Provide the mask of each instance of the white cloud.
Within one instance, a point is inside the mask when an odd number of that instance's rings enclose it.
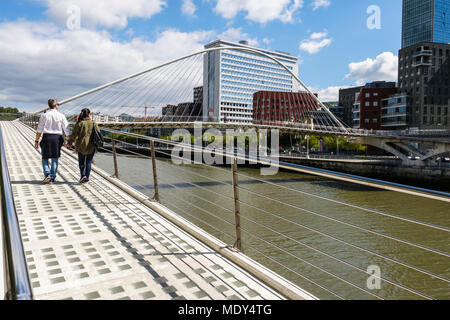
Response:
[[[330,87],[323,89],[319,89],[315,87],[310,87],[309,89],[314,93],[318,93],[318,98],[323,102],[334,102],[339,100],[339,90],[341,89],[348,88],[348,86],[330,86]]]
[[[398,69],[398,57],[391,52],[383,52],[374,59],[369,58],[363,61],[359,62],[353,62],[349,64],[349,72],[345,78],[351,79],[355,80],[357,85],[362,85],[366,83],[366,82],[383,80],[390,81],[396,81],[397,77]]]
[[[181,9],[183,14],[186,14],[184,15],[195,17],[195,13],[197,8],[193,1],[194,0],[183,0],[182,8]]]
[[[327,38],[328,34],[327,32],[323,32],[319,33],[312,33],[309,38],[304,40],[300,42],[300,47],[299,45],[300,50],[305,51],[311,54],[314,54],[318,52],[323,48],[328,46],[332,43],[332,39],[331,38]]]
[[[257,38],[250,38],[248,34],[244,32],[243,32],[241,27],[237,28],[230,28],[218,36],[220,40],[225,40],[229,41],[236,42],[243,40],[247,40],[248,41],[250,46],[259,46],[259,42],[258,42]]]
[[[233,19],[241,11],[247,12],[246,18],[249,20],[260,23],[266,23],[275,20],[279,20],[283,22],[293,22],[293,16],[299,9],[303,7],[303,0],[228,0],[217,0],[217,4],[214,11],[226,19]]]
[[[48,6],[47,14],[60,25],[65,26],[70,16],[68,9],[72,6],[77,6],[80,10],[81,26],[91,28],[98,26],[110,28],[125,28],[128,24],[128,18],[149,18],[162,11],[166,4],[166,0],[126,0],[128,1],[119,0],[38,0]]]
[[[331,5],[331,1],[329,0],[314,0],[312,3],[313,9],[314,11],[322,7],[327,7]]]
[[[150,42],[136,37],[130,41],[114,41],[109,33],[105,31],[100,32],[83,29],[77,31],[61,30],[55,24],[24,21],[0,23],[0,71],[0,104],[15,106],[45,107],[46,100],[53,95],[61,99],[69,97],[99,85],[161,63],[193,52],[202,50],[204,43],[216,37],[215,31],[200,31],[187,33],[172,29],[159,33],[154,41]]]

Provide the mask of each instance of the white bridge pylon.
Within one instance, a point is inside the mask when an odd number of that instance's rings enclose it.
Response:
[[[298,76],[292,72],[289,68],[275,57],[255,49],[226,46],[203,50],[136,73],[76,95],[67,99],[60,101],[61,111],[70,117],[76,116],[82,108],[90,108],[92,112],[112,116],[121,116],[140,117],[164,119],[162,112],[164,107],[176,106],[180,104],[193,102],[193,88],[202,87],[204,74],[203,65],[204,56],[209,53],[227,50],[238,51],[259,55],[273,61],[289,73],[292,77],[311,97],[318,105],[317,109],[325,111],[332,121],[332,127],[344,131],[348,130],[322,102],[311,91]],[[183,114],[183,119],[199,120],[198,111],[191,108],[191,114]],[[44,112],[47,108],[37,111],[36,114]],[[310,118],[304,122],[315,120]],[[169,119],[174,121],[174,116]]]

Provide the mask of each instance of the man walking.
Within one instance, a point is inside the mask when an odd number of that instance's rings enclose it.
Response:
[[[58,168],[58,161],[61,155],[61,149],[64,143],[63,133],[70,139],[70,129],[69,124],[65,116],[58,111],[58,103],[56,99],[49,99],[48,104],[50,109],[41,115],[37,129],[35,145],[36,150],[38,150],[40,145],[42,152],[42,164],[45,177],[43,181],[44,184],[48,184],[55,181]],[[42,142],[38,143],[42,135]],[[49,162],[51,158],[51,167]]]

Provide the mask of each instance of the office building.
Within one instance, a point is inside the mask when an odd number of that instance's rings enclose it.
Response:
[[[416,44],[422,42],[450,43],[450,1],[446,0],[403,0],[402,21],[402,49]]]
[[[407,106],[409,113],[408,121],[410,127],[424,129],[450,129],[448,116],[449,111],[450,87],[450,44],[445,44],[426,42],[421,42],[409,47],[401,49],[399,53],[399,76],[398,80],[399,92],[407,94]]]
[[[204,61],[203,110],[204,121],[213,121],[237,123],[253,123],[253,93],[261,91],[297,92],[300,88],[290,73],[274,61],[266,57],[257,54],[231,49],[215,51],[205,54]],[[244,40],[239,43],[218,40],[206,45],[205,49],[220,47],[232,47],[257,50],[277,59],[296,75],[298,75],[298,58],[286,53],[255,48],[250,46]]]

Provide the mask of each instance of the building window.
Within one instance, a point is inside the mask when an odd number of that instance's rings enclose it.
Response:
[[[370,98],[370,93],[366,93],[365,96],[366,98]]]

